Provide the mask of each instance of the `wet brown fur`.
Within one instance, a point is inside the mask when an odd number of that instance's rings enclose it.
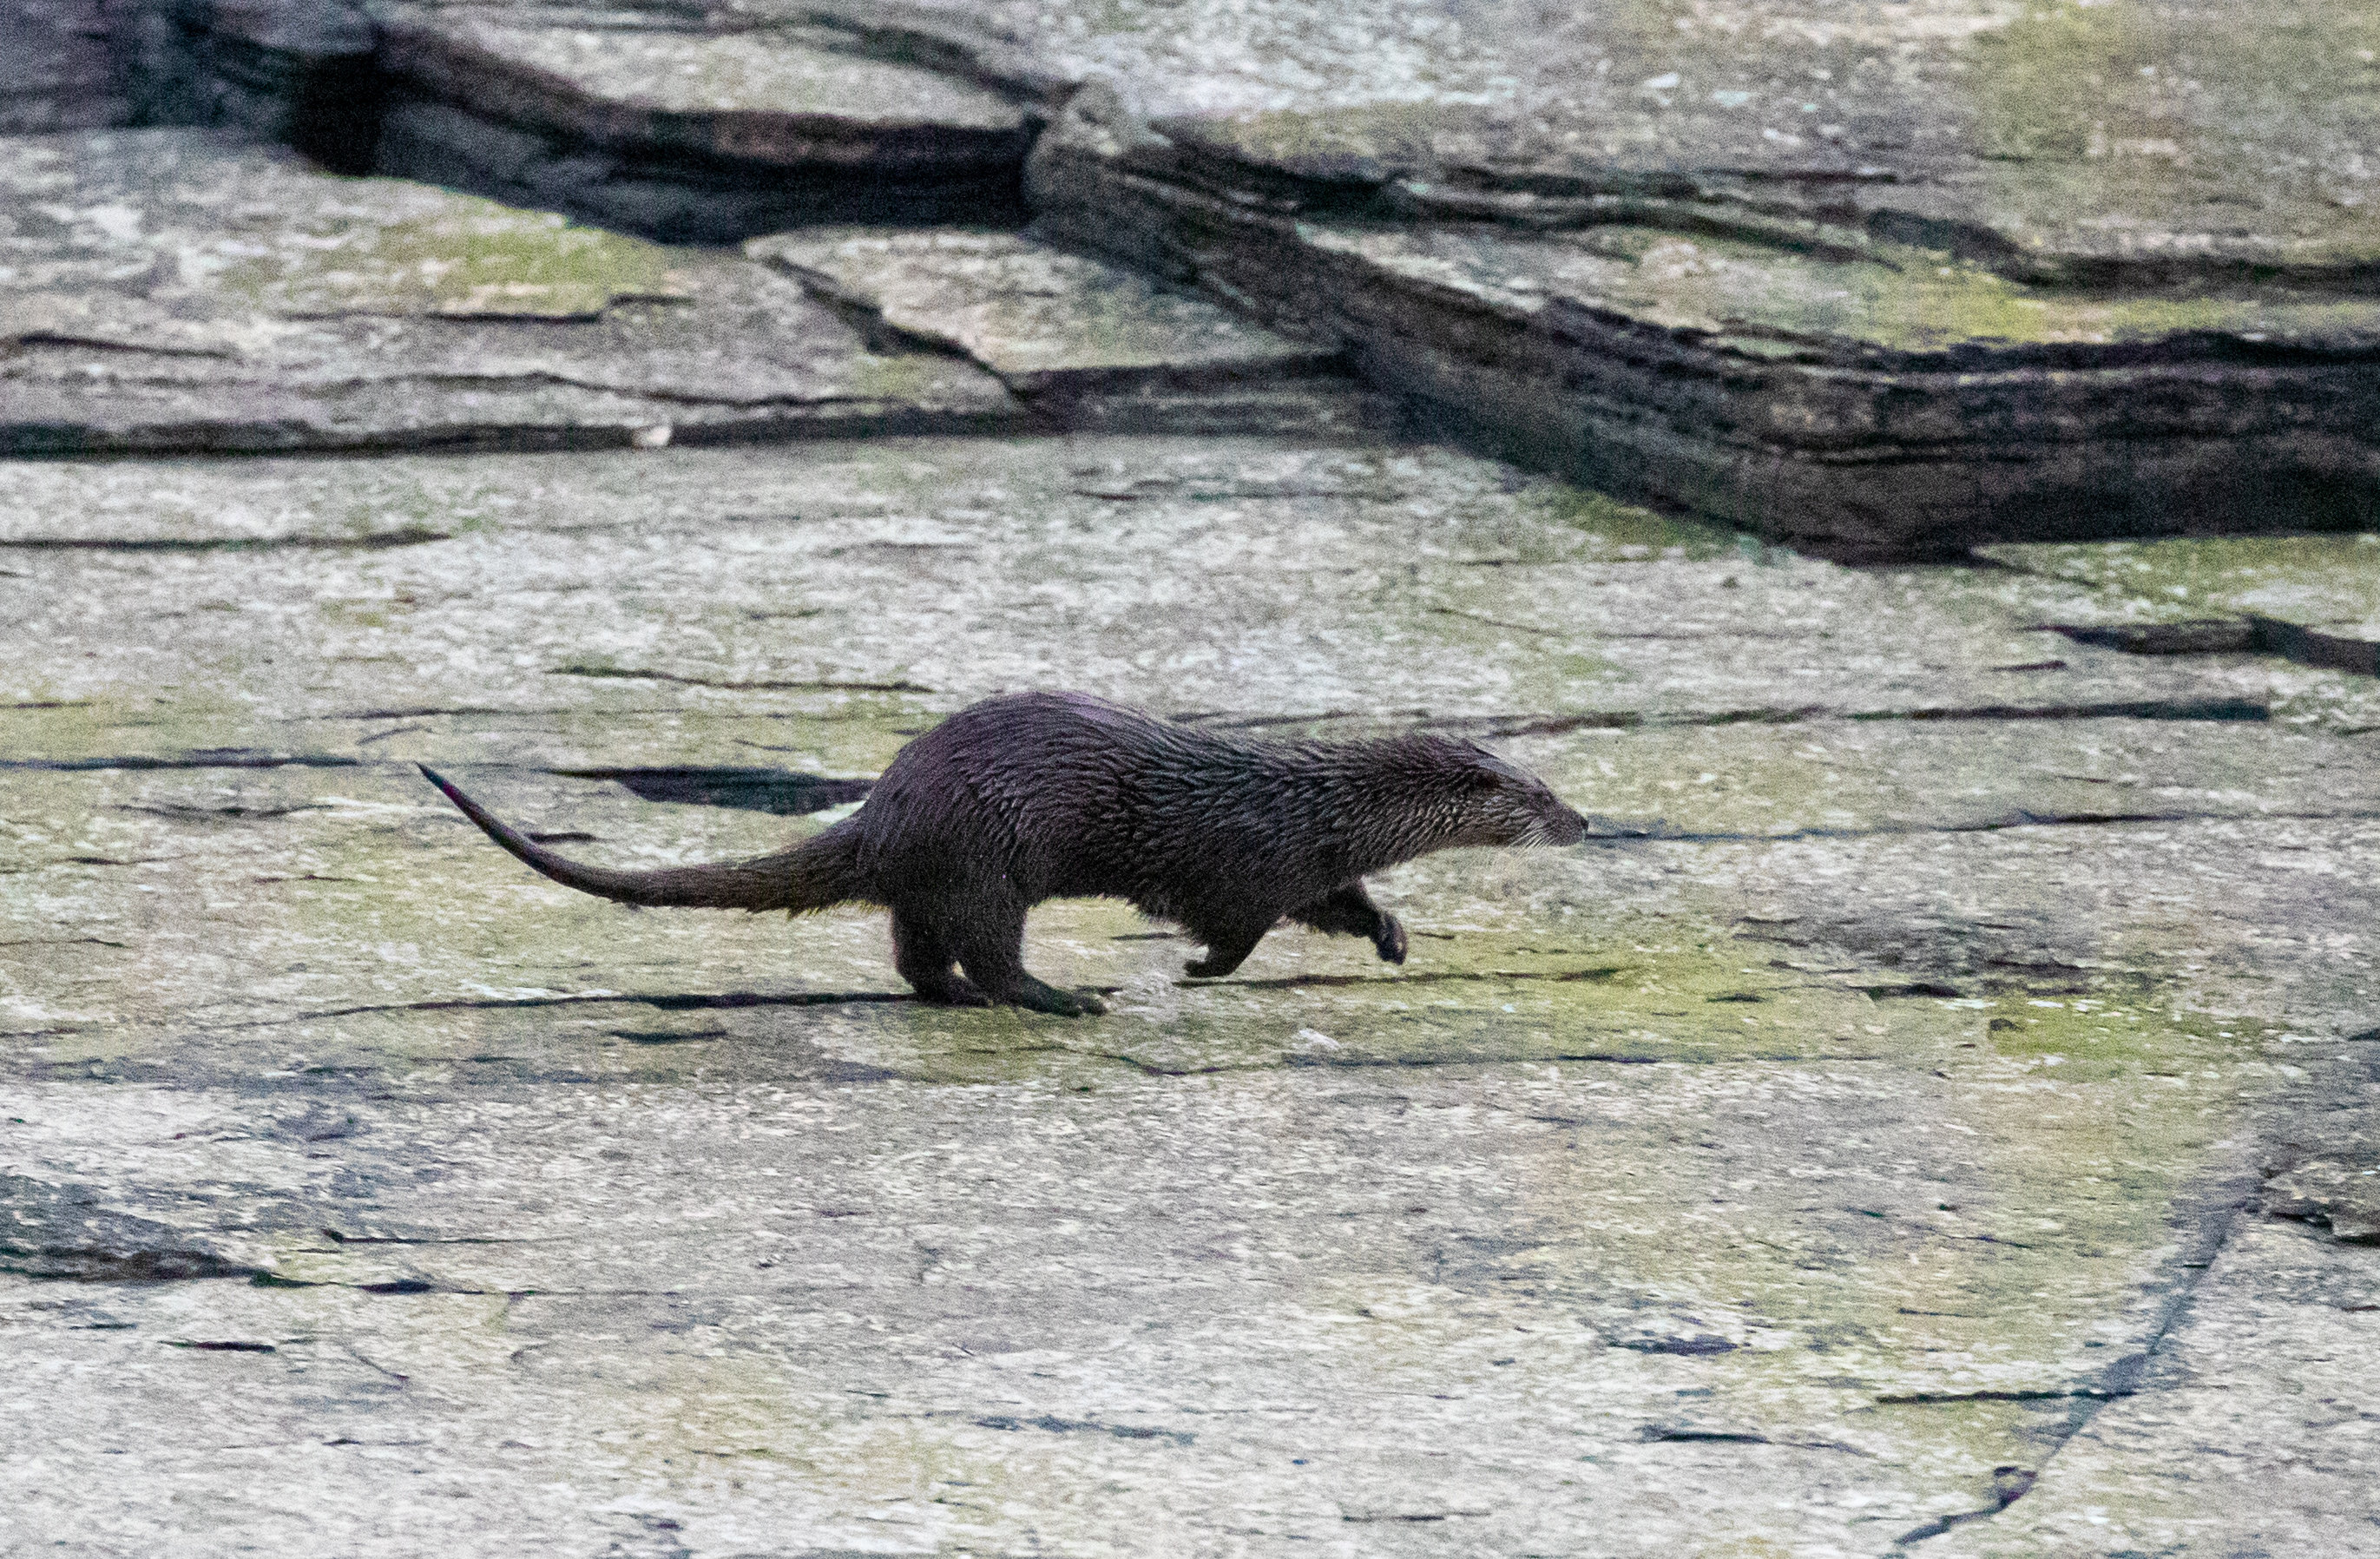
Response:
[[[891,908],[896,968],[924,1000],[956,1005],[1008,1003],[1062,1016],[1103,1011],[1097,999],[1047,986],[1022,967],[1026,911],[1047,897],[1110,895],[1186,928],[1208,950],[1187,971],[1204,979],[1229,974],[1280,920],[1370,939],[1384,960],[1402,964],[1407,948],[1402,926],[1368,897],[1363,876],[1447,846],[1576,843],[1587,823],[1535,777],[1469,742],[1429,735],[1332,744],[1244,742],[1080,694],[1038,693],[990,699],[960,712],[902,749],[857,812],[784,851],[744,861],[631,872],[577,864],[526,838],[426,767],[423,773],[478,825],[515,856],[556,882],[627,904],[805,912],[856,900]]]

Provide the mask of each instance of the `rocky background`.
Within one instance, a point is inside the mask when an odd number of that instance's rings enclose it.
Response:
[[[12,0],[0,18],[0,1552],[80,1554],[2070,1554],[2380,1553],[2380,21],[2367,6],[1902,0],[1319,6],[1291,0],[746,0],[713,9],[273,0]],[[976,697],[1069,686],[1250,736],[1463,733],[1535,767],[1598,823],[1576,850],[1433,857],[1377,884],[1415,934],[1401,970],[1353,942],[1282,931],[1228,980],[1185,981],[1186,944],[1110,903],[1050,905],[1029,935],[1038,973],[1109,993],[1101,1020],[921,1008],[892,971],[882,918],[639,915],[546,884],[491,846],[418,778],[430,761],[567,851],[646,864],[771,848],[854,806],[902,741]]]

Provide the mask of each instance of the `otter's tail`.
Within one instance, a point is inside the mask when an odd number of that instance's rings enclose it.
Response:
[[[630,905],[808,912],[863,896],[855,856],[856,832],[838,824],[788,850],[743,861],[643,871],[621,871],[583,865],[565,859],[500,821],[440,774],[419,764],[424,775],[492,839],[537,871],[569,887]]]

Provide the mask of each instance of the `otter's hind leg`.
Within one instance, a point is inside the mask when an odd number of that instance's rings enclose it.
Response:
[[[912,906],[893,908],[892,928],[896,969],[923,1001],[939,1005],[990,1007],[992,999],[953,967],[956,960],[949,940],[929,913]]]
[[[1103,1014],[1106,1008],[1097,998],[1052,987],[1026,971],[1021,958],[1026,909],[1014,902],[988,903],[978,899],[968,902],[953,940],[957,959],[980,991],[993,1002],[1005,1003],[1050,1015],[1071,1017]]]
[[[1228,975],[1240,966],[1276,922],[1278,916],[1267,915],[1260,920],[1252,914],[1228,920],[1189,924],[1188,930],[1207,945],[1207,957],[1185,964],[1185,972],[1193,978],[1210,979]]]
[[[1406,960],[1407,936],[1397,918],[1375,905],[1362,882],[1356,879],[1291,912],[1288,918],[1324,932],[1364,936],[1372,941],[1381,959],[1400,966]]]

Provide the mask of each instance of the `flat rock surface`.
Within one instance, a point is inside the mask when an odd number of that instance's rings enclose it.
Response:
[[[101,132],[0,140],[0,200],[8,218],[0,281],[9,353],[0,367],[0,443],[19,452],[377,447],[412,444],[620,443],[650,429],[713,436],[998,422],[1018,409],[998,383],[947,356],[875,353],[839,319],[767,267],[719,255],[668,252],[645,242],[419,184],[322,175],[291,156],[196,130]]]
[[[2373,679],[2257,653],[2143,657],[2043,632],[2099,587],[2022,567],[1845,569],[1648,515],[1479,458],[1416,446],[1082,437],[338,461],[21,463],[0,469],[0,1413],[37,1427],[0,1472],[0,1537],[73,1553],[356,1553],[1572,1552],[1875,1553],[2118,1517],[2152,1536],[2220,1508],[2230,1454],[2361,1421],[2285,1397],[2301,1360],[2351,1343],[2374,1252],[2252,1209],[2281,1128],[2368,1043],[2380,808],[2368,751]],[[1185,981],[1187,944],[1110,903],[1049,905],[1027,935],[1038,973],[1111,993],[1103,1020],[938,1011],[902,999],[880,916],[846,910],[802,921],[624,911],[535,879],[460,821],[410,767],[432,761],[567,852],[651,864],[762,849],[820,824],[806,791],[877,773],[906,737],[978,695],[1021,686],[1075,686],[1249,735],[1446,728],[1492,740],[1601,821],[1575,850],[1432,857],[1378,882],[1415,935],[1402,969],[1347,940],[1279,932],[1229,980]],[[2295,1473],[2292,1510],[2347,1509],[2371,1480],[2338,1440]]]
[[[900,335],[960,349],[1016,389],[1033,392],[1069,385],[1265,377],[1326,369],[1333,354],[1257,326],[1204,298],[1163,289],[1140,274],[1007,233],[961,230],[823,229],[769,236],[747,242],[744,252],[792,274],[820,296],[866,311]]]

